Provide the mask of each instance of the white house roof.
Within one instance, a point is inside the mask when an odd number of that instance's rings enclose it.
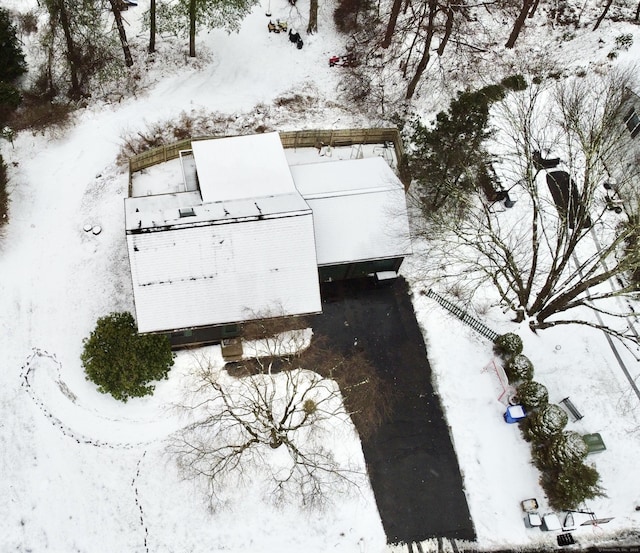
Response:
[[[273,195],[296,192],[278,132],[240,136],[198,141],[193,141],[192,145],[203,202],[211,202],[244,199],[253,199]]]
[[[313,211],[317,258],[319,266],[404,256],[411,253],[409,229],[405,195],[403,185],[384,159],[380,157],[374,157],[356,160],[298,165],[290,168],[296,186]]]
[[[382,157],[301,165],[289,167],[278,133],[269,133],[192,142],[194,159],[197,171],[199,191],[188,185],[180,192],[126,198],[125,203],[125,222],[139,332],[158,332],[235,323],[266,316],[288,316],[321,312],[318,266],[400,257],[410,253],[409,230],[403,185]]]
[[[266,315],[296,315],[321,312],[321,308],[311,211],[274,218],[252,219],[247,221],[128,234],[127,239],[134,291],[139,332],[167,331],[175,329],[239,322]]]
[[[300,212],[309,213],[309,206],[297,191],[290,193],[253,199],[230,200],[222,202],[202,203],[198,192],[186,192],[129,198],[125,199],[125,223],[127,232],[140,230],[176,228],[188,226],[237,222],[245,220],[277,217]]]

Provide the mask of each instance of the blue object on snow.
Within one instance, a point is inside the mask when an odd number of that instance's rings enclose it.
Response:
[[[516,405],[514,406],[509,406],[506,411],[504,415],[504,419],[507,423],[511,424],[519,421],[526,417],[526,411],[522,405]]]

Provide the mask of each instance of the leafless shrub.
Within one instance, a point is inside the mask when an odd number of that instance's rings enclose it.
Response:
[[[43,96],[30,93],[26,93],[23,97],[23,101],[19,109],[14,112],[9,122],[9,126],[16,131],[23,130],[30,130],[35,133],[38,132],[43,132],[47,129],[55,131],[64,131],[71,123],[72,117],[75,107],[72,103],[55,101]]]
[[[133,132],[123,136],[123,144],[117,161],[122,163],[132,156],[143,152],[151,148],[170,144],[183,139],[200,136],[215,136],[228,134],[228,129],[234,121],[234,117],[216,112],[212,113],[205,112],[191,113],[182,112],[176,119],[157,122],[146,129]]]
[[[17,22],[18,28],[22,35],[29,35],[37,32],[38,28],[38,22],[36,13],[32,10],[24,13],[18,13],[15,15]]]

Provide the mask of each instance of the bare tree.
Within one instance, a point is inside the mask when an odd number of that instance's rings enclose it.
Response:
[[[606,207],[603,186],[628,144],[623,118],[630,72],[572,80],[554,87],[533,86],[524,92],[511,94],[502,105],[498,138],[505,163],[514,173],[503,175],[505,186],[520,193],[519,208],[524,214],[518,220],[496,213],[495,206],[478,195],[463,199],[465,219],[453,218],[444,213],[435,214],[424,230],[440,235],[440,239],[432,240],[430,267],[440,271],[444,280],[475,290],[483,282],[490,282],[498,292],[503,304],[514,311],[518,321],[527,320],[533,330],[568,324],[580,324],[598,328],[619,338],[635,342],[639,339],[626,320],[631,312],[624,298],[636,298],[638,288],[626,278],[640,266],[640,251],[625,252],[625,244],[633,234],[639,232],[637,216],[631,213],[626,225]],[[552,149],[560,155],[566,167],[565,206],[557,205],[550,193],[554,177],[542,171],[544,149]],[[634,175],[627,173],[624,178],[638,179],[637,168]],[[637,210],[636,202],[629,202],[628,209]],[[618,187],[623,190],[628,183],[618,182]]]
[[[247,482],[260,480],[268,486],[267,494],[277,502],[297,498],[304,506],[321,506],[329,500],[329,495],[346,493],[362,485],[365,469],[331,447],[331,437],[348,427],[349,414],[344,408],[339,387],[335,381],[303,367],[303,352],[309,344],[310,332],[303,330],[293,330],[265,337],[253,344],[250,358],[224,369],[215,366],[207,360],[199,360],[194,368],[188,396],[179,407],[194,420],[185,428],[176,434],[169,447],[188,477],[204,479],[213,509],[225,497],[226,491]],[[319,358],[313,355],[308,360]]]
[[[90,93],[90,83],[100,76],[104,69],[113,63],[113,42],[110,36],[104,32],[103,2],[91,1],[75,3],[64,0],[41,0],[48,14],[48,29],[43,38],[46,60],[44,69],[51,93],[57,89],[57,80],[67,80],[69,84],[68,95],[73,99],[77,99]]]

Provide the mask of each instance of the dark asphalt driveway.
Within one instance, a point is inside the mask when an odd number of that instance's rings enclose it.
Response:
[[[323,314],[314,317],[312,324],[314,331],[328,337],[336,348],[346,351],[361,347],[380,373],[392,386],[394,393],[394,406],[391,419],[363,444],[364,454],[381,518],[389,543],[416,542],[435,537],[475,540],[475,533],[465,497],[457,460],[438,396],[434,393],[424,340],[415,317],[406,282],[400,278],[389,284],[378,285],[370,281],[348,281],[323,285]]]

